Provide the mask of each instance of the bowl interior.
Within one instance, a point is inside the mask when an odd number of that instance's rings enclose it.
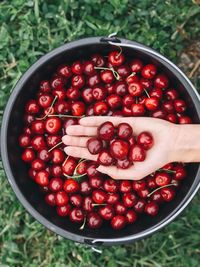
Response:
[[[150,228],[156,225],[166,218],[181,202],[185,197],[190,189],[195,179],[199,165],[197,164],[192,164],[188,165],[188,179],[185,180],[174,201],[163,206],[158,216],[151,218],[144,215],[136,224],[131,225],[120,231],[115,231],[105,225],[105,227],[99,230],[88,230],[86,229],[82,231],[78,230],[78,226],[67,219],[58,217],[55,210],[44,203],[44,195],[38,191],[38,187],[28,176],[27,166],[21,161],[21,150],[18,145],[18,136],[20,135],[23,126],[22,119],[24,112],[24,108],[26,101],[35,95],[40,81],[47,78],[47,80],[61,63],[69,63],[77,59],[87,58],[92,53],[97,53],[107,54],[111,47],[104,43],[96,43],[94,44],[85,44],[82,46],[63,50],[60,54],[50,58],[46,62],[42,64],[34,71],[21,89],[14,101],[9,120],[7,135],[7,143],[9,154],[9,162],[16,182],[23,195],[32,206],[35,209],[44,217],[55,225],[63,229],[64,236],[67,237],[69,232],[82,236],[90,238],[100,238],[113,239],[137,234]],[[123,50],[128,58],[134,57],[141,58],[146,62],[152,61],[161,68],[170,78],[174,82],[170,85],[178,88],[181,94],[187,102],[190,108],[190,113],[197,124],[199,121],[199,115],[195,106],[189,90],[185,90],[184,86],[176,76],[171,69],[166,66],[162,65],[162,62],[149,54],[125,47]]]

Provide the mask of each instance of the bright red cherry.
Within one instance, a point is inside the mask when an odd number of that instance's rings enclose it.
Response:
[[[99,215],[105,220],[110,220],[112,219],[114,215],[114,211],[112,206],[110,205],[105,205],[107,206],[100,207],[99,211]]]
[[[159,101],[157,97],[149,97],[151,98],[146,98],[145,102],[145,106],[148,110],[153,111],[157,110],[159,106]]]
[[[71,77],[72,73],[71,72],[71,68],[70,67],[66,65],[63,65],[59,67],[57,71],[58,75],[63,76],[61,77],[67,78]]]
[[[95,203],[100,204],[106,203],[107,197],[107,196],[106,192],[100,189],[97,189],[93,191],[92,194],[92,198]]]
[[[188,116],[182,116],[178,118],[179,124],[191,124],[192,122],[191,118]]]
[[[77,207],[81,207],[83,201],[83,197],[79,194],[74,194],[70,196],[70,201],[73,206]]]
[[[139,199],[134,206],[134,210],[138,213],[140,214],[143,213],[145,208],[146,202],[144,199]]]
[[[134,145],[130,147],[129,155],[129,159],[131,162],[140,161],[144,161],[146,157],[146,153],[144,149],[140,146],[138,145]]]
[[[72,103],[71,107],[71,111],[73,116],[80,116],[84,115],[85,111],[85,105],[84,103],[80,101],[75,101],[77,102]]]
[[[55,195],[52,193],[50,193],[45,196],[45,201],[48,205],[53,206],[57,205],[56,204],[55,199]]]
[[[71,208],[72,207],[68,204],[63,206],[58,206],[56,209],[57,212],[59,216],[63,217],[68,216]]]
[[[56,76],[58,77],[53,78],[51,82],[51,87],[56,90],[62,90],[64,86],[64,80],[60,77]]]
[[[42,171],[37,172],[35,176],[35,179],[36,183],[42,186],[47,186],[49,183],[49,174],[46,170],[42,170]]]
[[[87,80],[87,83],[89,87],[93,87],[99,84],[101,81],[99,74],[94,74],[93,76],[89,76]]]
[[[90,162],[92,163],[89,163],[87,167],[86,172],[88,176],[88,177],[92,177],[100,174],[101,173],[97,171],[97,169],[98,165],[94,162]]]
[[[50,169],[50,174],[55,177],[57,177],[63,175],[62,167],[58,164],[57,165],[55,164],[51,166]]]
[[[115,193],[109,193],[107,197],[107,203],[112,205],[116,204],[119,200],[119,194]]]
[[[121,193],[126,193],[131,192],[132,188],[131,181],[127,180],[122,181],[120,182],[120,186],[119,189]]]
[[[37,158],[33,160],[31,164],[31,168],[37,171],[43,170],[45,168],[45,164],[44,161],[40,160],[42,159]]]
[[[132,115],[135,116],[143,116],[145,113],[145,109],[144,105],[139,103],[134,103],[136,104],[132,104],[131,108],[132,112]]]
[[[36,134],[44,134],[45,130],[44,122],[43,121],[39,121],[35,120],[37,121],[33,121],[31,125],[31,131]]]
[[[109,70],[104,70],[100,72],[100,76],[102,81],[107,84],[109,84],[113,82],[115,78],[112,71],[108,69]]]
[[[126,213],[127,209],[127,207],[121,202],[117,202],[119,203],[116,203],[114,207],[116,215],[117,214],[122,215]]]
[[[61,178],[57,177],[53,178],[52,178],[49,183],[49,189],[54,192],[56,192],[62,190],[63,182]]]
[[[70,220],[73,222],[77,223],[81,223],[84,219],[84,214],[82,210],[83,209],[77,208],[75,208],[71,210],[69,214]]]
[[[145,207],[145,213],[146,213],[151,216],[153,216],[157,215],[159,208],[158,204],[157,203],[152,201],[152,202],[147,203]]]
[[[172,188],[168,187],[169,188],[161,188],[160,192],[162,196],[162,197],[166,202],[170,202],[175,196],[175,192]]]
[[[117,159],[122,160],[126,158],[128,154],[129,150],[129,146],[128,142],[127,142],[123,140],[121,140],[117,139],[113,141],[110,146],[110,152],[113,157]]]
[[[123,64],[125,60],[125,58],[124,54],[117,51],[112,51],[114,52],[110,52],[110,54],[108,56],[108,61],[114,66],[119,66]]]
[[[76,193],[79,189],[79,184],[75,179],[69,178],[66,180],[65,181],[63,185],[63,190],[64,188],[65,192],[70,193]]]
[[[154,143],[154,141],[152,135],[148,132],[143,132],[139,134],[137,138],[137,142],[140,146],[146,150],[151,149]]]
[[[46,131],[50,134],[56,134],[60,131],[61,127],[61,122],[59,118],[55,117],[49,117],[51,118],[47,118],[45,122],[45,127]]]
[[[103,56],[99,54],[94,54],[96,55],[92,55],[91,60],[94,62],[95,66],[99,67],[103,67],[105,63],[104,57]]]
[[[65,155],[63,151],[60,149],[56,148],[51,151],[52,161],[54,164],[60,164],[64,161]]]
[[[94,100],[93,93],[93,89],[89,87],[85,88],[84,88],[82,92],[82,96],[85,102],[91,104]]]
[[[92,188],[96,188],[97,189],[101,187],[103,183],[103,181],[102,176],[98,175],[96,176],[90,177],[89,179],[89,183]]]
[[[83,72],[87,75],[91,76],[91,75],[95,74],[95,66],[93,61],[85,61],[83,65]]]
[[[40,135],[36,135],[36,136],[32,138],[31,143],[32,148],[37,151],[38,151],[46,147],[46,145],[44,136]]]
[[[137,198],[135,194],[131,192],[130,192],[123,194],[123,202],[125,206],[129,208],[133,207],[137,200]]]
[[[132,224],[136,221],[138,217],[136,212],[133,210],[128,210],[126,214],[126,221],[128,224]]]
[[[102,223],[102,219],[101,218],[97,213],[93,212],[92,212],[88,214],[87,219],[87,226],[92,229],[96,229],[101,227]]]
[[[76,167],[77,163],[77,161],[72,157],[70,157],[66,159],[62,165],[62,167],[63,173],[69,176],[72,176]]]
[[[61,100],[57,102],[55,106],[55,112],[58,114],[63,114],[61,115],[68,114],[71,110],[71,104],[69,102],[62,100]]]
[[[156,66],[152,64],[147,64],[149,65],[145,65],[142,70],[141,74],[144,78],[149,79],[153,79],[157,72],[157,70]]]
[[[71,69],[73,73],[73,74],[80,75],[83,73],[83,66],[81,62],[80,61],[76,61],[72,64]]]
[[[111,179],[106,179],[103,184],[103,187],[105,191],[110,193],[114,193],[118,191],[118,185],[117,181],[114,181],[116,180],[109,178]]]
[[[142,62],[140,59],[135,59],[131,61],[130,65],[132,72],[136,72],[136,73],[141,71],[143,67],[143,63]]]
[[[19,139],[19,143],[21,147],[28,147],[31,141],[30,135],[26,134],[21,134],[23,135],[20,135]]]
[[[27,113],[30,114],[37,114],[39,112],[39,108],[40,109],[38,104],[36,100],[30,100],[26,105],[26,106],[25,108]]]
[[[174,106],[175,110],[179,113],[181,113],[185,112],[187,107],[186,108],[186,104],[184,100],[180,99],[176,99],[175,101],[174,99]]]
[[[79,89],[83,87],[85,83],[85,80],[83,75],[74,75],[76,76],[72,76],[71,80],[71,84],[72,86],[77,88]]]
[[[159,74],[161,75],[157,75],[154,81],[154,83],[155,87],[162,88],[167,88],[169,84],[169,80],[168,79],[164,74]]]
[[[155,177],[155,181],[157,185],[157,186],[162,187],[160,186],[164,186],[170,183],[171,182],[171,178],[169,174],[165,172],[161,172],[157,173]]]
[[[132,187],[134,191],[139,191],[145,189],[147,185],[145,180],[143,178],[142,180],[134,181],[132,181]]]
[[[48,108],[52,103],[53,99],[52,95],[45,93],[46,94],[41,94],[38,98],[38,103],[40,106],[40,107],[44,108]]]
[[[93,200],[92,199],[90,196],[86,196],[83,200],[83,202],[82,206],[83,210],[87,212],[91,212],[94,208],[92,204],[93,204]]]
[[[23,151],[22,156],[22,160],[26,162],[32,162],[34,160],[35,156],[34,150],[31,148],[27,148]]]
[[[111,221],[111,225],[114,230],[119,230],[125,227],[126,223],[126,217],[125,217],[122,215],[117,215],[113,217]]]
[[[97,86],[93,88],[92,93],[94,99],[98,101],[104,100],[105,99],[107,94],[106,89],[100,86]]]
[[[74,100],[78,100],[79,99],[81,94],[80,95],[80,90],[77,88],[73,87],[69,87],[66,91],[66,95],[68,99]]]
[[[108,107],[106,103],[102,101],[99,101],[95,103],[94,106],[94,114],[97,115],[106,115],[108,111]]]
[[[129,94],[128,94],[124,96],[122,101],[123,105],[127,107],[128,108],[130,108],[133,103],[135,103],[134,97]]]
[[[120,96],[116,94],[112,94],[108,96],[106,100],[109,107],[113,110],[115,110],[121,107],[122,103],[122,100]]]
[[[127,84],[125,82],[121,81],[120,81],[116,83],[114,87],[115,93],[120,96],[123,96],[127,94],[128,92]]]

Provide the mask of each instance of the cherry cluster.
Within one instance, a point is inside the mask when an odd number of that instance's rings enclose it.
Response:
[[[114,127],[113,123],[108,121],[99,126],[97,132],[97,137],[90,138],[87,143],[87,147],[90,153],[94,155],[98,154],[97,162],[101,165],[108,166],[112,165],[116,165],[118,168],[125,169],[129,168],[134,163],[132,162],[144,161],[146,157],[146,150],[150,149],[153,145],[153,139],[152,135],[148,132],[141,132],[137,137],[137,138],[133,135],[133,131],[131,126],[127,123],[121,123],[116,127]]]
[[[59,66],[50,78],[41,81],[34,98],[26,102],[23,131],[19,137],[19,143],[22,150],[22,159],[27,165],[28,176],[38,185],[40,191],[44,193],[44,198],[47,204],[51,206],[59,216],[66,216],[73,222],[79,223],[82,229],[86,225],[90,228],[99,228],[108,221],[114,229],[122,229],[126,224],[134,223],[141,213],[145,213],[149,215],[157,215],[160,203],[172,200],[176,190],[180,185],[180,181],[186,177],[186,167],[179,163],[169,164],[141,181],[116,181],[107,176],[97,172],[98,163],[66,156],[63,150],[62,137],[65,133],[68,126],[78,124],[81,117],[86,116],[149,116],[164,119],[174,123],[191,123],[191,119],[187,114],[187,104],[181,97],[177,89],[172,87],[168,78],[156,65],[137,58],[129,58],[121,51],[116,50],[104,55],[96,54],[84,60],[80,60]],[[121,168],[126,168],[135,161],[144,159],[146,151],[152,146],[153,140],[150,133],[141,133],[135,140],[130,126],[124,123],[118,126],[116,133],[112,123],[106,123],[99,128],[98,147],[90,140],[88,144],[88,149],[93,154],[97,153],[97,147],[104,148],[104,143],[109,141],[109,151],[101,150],[98,160],[100,164],[109,165],[107,155],[111,155],[110,162]],[[115,132],[113,136],[108,134],[106,129],[110,129],[110,133]]]

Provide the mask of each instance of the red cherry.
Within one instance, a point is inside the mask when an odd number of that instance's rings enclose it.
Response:
[[[145,180],[139,180],[137,181],[133,181],[132,183],[132,187],[134,191],[139,191],[145,189],[147,185]]]
[[[94,62],[95,66],[102,67],[104,66],[105,62],[104,57],[99,54],[96,54],[91,56],[91,60]]]
[[[88,149],[90,153],[94,155],[99,153],[102,149],[103,148],[103,144],[102,140],[101,140],[98,138],[92,137],[94,138],[90,138],[87,142],[87,149]]]
[[[98,127],[97,132],[98,137],[103,140],[108,141],[113,139],[114,137],[114,131],[115,129],[113,124],[111,123],[113,122],[106,122],[102,124]]]
[[[106,91],[107,91],[109,95],[116,93],[115,92],[115,88],[114,84],[105,84]]]
[[[163,202],[163,198],[160,192],[156,191],[156,193],[155,191],[151,197],[151,200],[159,204],[162,204]]]
[[[156,65],[150,64],[146,65],[145,65],[142,70],[141,73],[142,76],[147,79],[153,79],[157,72],[157,68],[154,66]]]
[[[32,135],[32,132],[30,128],[28,127],[24,127],[24,134],[29,136]]]
[[[139,161],[144,161],[146,157],[146,153],[144,149],[140,146],[138,145],[134,145],[130,146],[129,156],[129,160],[132,162]]]
[[[119,108],[120,106],[121,108],[122,102],[121,97],[116,94],[112,94],[108,96],[106,100],[107,100],[107,103],[109,107],[113,110],[115,110]]]
[[[129,138],[133,133],[132,127],[127,123],[120,123],[117,128],[117,134],[119,138],[124,139],[125,139],[125,140]]]
[[[161,172],[157,173],[155,177],[155,181],[156,183],[159,187],[164,186],[170,183],[171,182],[171,178],[169,174],[165,172]]]
[[[95,176],[89,178],[89,183],[92,188],[96,188],[97,189],[101,187],[103,183],[103,180],[101,176],[99,175]]]
[[[94,74],[93,76],[89,76],[87,80],[87,83],[89,87],[93,87],[99,84],[101,81],[99,74]]]
[[[53,99],[52,95],[45,93],[43,94],[41,94],[38,99],[38,104],[43,108],[47,108],[51,106]]]
[[[35,156],[35,154],[32,148],[27,148],[23,151],[22,156],[22,160],[26,162],[32,162],[34,160]]]
[[[50,168],[50,172],[52,176],[57,177],[62,175],[63,173],[62,168],[59,164],[57,165],[52,165]]]
[[[74,102],[71,106],[71,111],[73,116],[82,116],[85,112],[85,107],[84,103],[80,101],[78,101]]]
[[[117,139],[113,141],[110,146],[110,152],[113,157],[117,159],[122,160],[126,158],[128,154],[129,150],[129,146],[128,142],[127,142],[123,140],[117,140]]]
[[[86,171],[86,172],[88,176],[88,177],[92,177],[100,174],[99,170],[98,172],[97,169],[98,165],[96,163],[92,162],[89,164],[88,165]]]
[[[102,219],[101,218],[97,213],[93,212],[92,212],[88,214],[87,219],[87,226],[92,229],[96,229],[101,227],[102,223]]]
[[[68,114],[71,110],[71,105],[70,103],[63,100],[61,100],[57,102],[55,106],[55,112],[58,114],[63,114],[61,115],[65,114]]]
[[[123,100],[123,105],[128,108],[131,108],[132,104],[136,102],[135,101],[133,97],[134,96],[132,96],[129,94],[128,94],[124,96],[122,102]]]
[[[76,61],[72,64],[71,69],[73,73],[74,74],[78,75],[82,74],[83,70],[83,66],[80,61]]]
[[[74,125],[78,125],[76,124],[78,123],[76,118],[67,118],[64,123],[63,126],[64,129],[66,130],[68,126]]]
[[[72,207],[68,204],[63,206],[58,206],[56,209],[57,212],[59,216],[63,217],[68,216],[71,208]]]
[[[107,166],[109,166],[113,164],[114,160],[109,152],[110,151],[108,151],[105,149],[104,149],[100,151],[98,156],[97,161],[100,165]]]
[[[61,122],[59,118],[55,117],[50,117],[52,118],[47,118],[47,120],[45,122],[45,127],[46,131],[50,134],[56,134],[60,131],[61,127]]]
[[[123,195],[123,202],[125,206],[129,208],[133,207],[137,200],[137,198],[135,194],[130,192],[126,193]]]
[[[139,80],[138,76],[133,72],[132,74],[127,77],[126,78],[125,80],[128,84],[134,82],[138,82]]]
[[[120,81],[116,83],[114,87],[115,93],[120,96],[123,96],[127,94],[128,92],[127,84],[125,82],[121,81]]]
[[[91,186],[90,186],[88,181],[82,181],[80,184],[80,192],[84,195],[90,195],[92,191],[92,190]]]
[[[163,91],[161,90],[163,89],[157,88],[154,89],[149,92],[150,97],[156,97],[160,100],[161,100],[163,96]]]
[[[125,227],[126,223],[126,217],[125,217],[122,215],[117,215],[113,217],[111,221],[111,225],[114,230],[119,230]]]
[[[51,151],[52,161],[54,164],[60,164],[64,161],[65,155],[63,151],[59,149],[55,149],[57,148],[54,149]]]
[[[75,179],[69,178],[66,180],[65,181],[63,185],[63,189],[68,193],[76,193],[79,189],[79,184]]]
[[[182,116],[178,118],[179,125],[180,124],[191,124],[192,122],[191,118],[188,116]]]
[[[106,88],[104,88],[100,86],[97,86],[93,88],[92,93],[94,99],[98,101],[104,100],[106,97],[107,93],[105,89]]]
[[[160,109],[157,110],[152,113],[152,117],[156,118],[165,119],[166,115],[167,115],[165,111]]]
[[[94,106],[94,114],[97,115],[103,115],[107,114],[108,110],[108,107],[106,103],[102,101],[99,101],[95,103]]]
[[[130,64],[130,65],[132,72],[136,72],[136,73],[141,71],[143,67],[143,64],[141,60],[139,59],[134,59],[136,60],[132,60]]]
[[[82,161],[81,163],[80,161],[76,167],[76,173],[80,175],[85,174],[87,169],[87,165],[88,165],[86,161]]]
[[[126,221],[128,224],[132,224],[136,221],[138,217],[135,211],[131,210],[128,210],[126,214]]]
[[[127,209],[125,205],[121,202],[117,202],[119,203],[116,203],[114,207],[116,215],[117,214],[122,215],[126,213]]]
[[[71,81],[71,85],[74,87],[79,89],[83,87],[85,83],[85,80],[83,75],[74,75],[76,76],[72,76]]]
[[[107,194],[105,193],[106,192],[100,189],[97,189],[93,191],[92,194],[92,198],[95,203],[100,204],[106,203],[107,198]]]
[[[183,180],[186,176],[187,172],[186,174],[186,170],[182,165],[178,165],[174,167],[173,170],[174,172],[175,170],[174,179],[177,180]]]
[[[61,90],[55,90],[51,93],[55,96],[57,96],[57,99],[60,100],[64,100],[65,98],[65,90],[63,89],[59,89]]]
[[[92,61],[86,61],[85,63],[84,61],[83,68],[83,72],[87,75],[91,76],[91,75],[95,74],[95,69],[94,62]]]
[[[112,71],[108,69],[109,70],[104,70],[100,72],[100,76],[102,81],[107,84],[109,84],[113,82],[115,78]]]
[[[34,150],[38,151],[46,147],[46,145],[44,137],[41,135],[36,135],[31,141],[31,145]]]
[[[82,206],[84,211],[91,212],[94,208],[92,204],[93,204],[93,201],[91,197],[88,196],[84,198],[83,201],[83,205]]]
[[[69,200],[69,198],[66,192],[62,190],[63,191],[58,191],[55,195],[55,201],[57,206],[63,206],[67,204]]]
[[[64,86],[64,80],[60,77],[56,77],[52,79],[51,83],[51,87],[56,90],[62,90]]]
[[[55,199],[55,195],[52,193],[50,193],[45,196],[45,201],[48,205],[53,206],[57,205],[56,204]]]
[[[103,187],[106,192],[112,193],[116,193],[118,190],[118,185],[117,181],[116,181],[113,179],[106,179],[103,184]]]
[[[117,73],[118,71],[119,76],[124,78],[128,76],[131,72],[131,70],[129,66],[127,65],[122,65],[117,68]]]
[[[186,104],[184,100],[180,99],[176,99],[175,101],[174,99],[174,106],[175,110],[179,113],[181,113],[185,112],[187,107],[186,108]]]
[[[71,68],[70,67],[66,65],[63,65],[59,67],[57,71],[58,75],[63,76],[61,77],[67,78],[71,77],[72,73],[71,72]]]
[[[110,54],[108,56],[108,61],[114,66],[119,66],[123,64],[125,60],[125,56],[123,55],[124,54],[117,51],[112,51],[114,52],[110,52]]]
[[[85,102],[91,104],[94,100],[93,93],[93,89],[88,87],[86,88],[84,88],[82,92],[82,96]]]
[[[45,165],[44,161],[40,160],[42,159],[37,158],[33,160],[31,164],[31,168],[34,170],[39,171],[44,169],[45,167]]]
[[[44,93],[49,93],[51,91],[51,87],[49,81],[48,80],[44,80],[40,82],[40,91]]]
[[[124,160],[117,160],[116,166],[118,167],[116,168],[126,169],[130,167],[131,166],[131,162],[127,159],[122,159]]]
[[[58,135],[48,135],[46,138],[47,143],[48,147],[52,148],[53,147],[59,143],[60,141],[61,143],[61,137]]]
[[[92,105],[88,107],[86,111],[86,116],[94,116],[94,110],[93,105]]]
[[[66,95],[68,99],[74,100],[78,100],[79,99],[81,94],[80,93],[79,89],[74,87],[69,87],[66,91]]]
[[[107,199],[107,203],[112,205],[116,204],[119,200],[119,195],[116,193],[110,193],[109,195],[108,193]]]
[[[167,88],[169,84],[169,80],[168,79],[165,75],[161,74],[159,75],[157,75],[154,81],[155,88],[156,87],[161,88]]]
[[[34,181],[35,178],[35,174],[36,176],[37,171],[31,168],[30,168],[28,172],[30,179],[31,177]]]
[[[176,123],[177,121],[177,116],[176,115],[172,113],[173,114],[167,114],[165,118],[166,118],[166,120],[170,121],[168,122]],[[180,122],[179,121],[179,123],[180,123]]]
[[[136,144],[136,140],[135,140],[134,136],[130,136],[132,137],[129,137],[127,141],[128,141],[130,145],[135,145]]]
[[[39,107],[38,102],[37,104],[36,100],[30,100],[26,105],[26,107],[25,108],[27,113],[30,114],[36,114],[38,113],[40,108]]]
[[[114,211],[111,205],[107,205],[103,207],[100,207],[99,212],[100,216],[105,220],[110,220],[112,219],[114,215]]]
[[[157,186],[156,181],[155,183],[155,178],[150,176],[149,176],[147,180],[147,187],[151,189],[155,189]]]
[[[54,177],[56,178],[52,178],[49,183],[49,189],[54,192],[60,191],[62,189],[63,183],[62,179],[58,177]]]
[[[144,210],[146,203],[144,199],[139,199],[134,206],[134,209],[137,213],[141,213],[140,214],[144,212]]]
[[[162,196],[162,198],[165,200],[163,201],[170,202],[175,196],[175,191],[171,188],[167,187],[169,188],[161,188],[160,192]]]
[[[63,173],[69,176],[72,176],[76,167],[77,163],[77,161],[72,157],[67,158],[62,165],[62,169]]]
[[[150,192],[149,193],[149,189],[145,188],[146,189],[142,189],[137,192],[137,193],[139,196],[140,197],[146,199],[148,196]]]
[[[157,110],[159,106],[159,99],[158,101],[157,97],[149,97],[151,98],[147,98],[145,101],[145,106],[148,110],[153,111]]]
[[[31,129],[32,133],[39,134],[44,134],[45,130],[44,123],[43,121],[33,121],[31,125]]]
[[[146,213],[151,216],[153,216],[157,215],[159,208],[159,206],[155,203],[157,202],[152,202],[154,201],[147,203],[145,207],[145,213]]]
[[[162,103],[162,106],[163,110],[164,110],[168,113],[173,113],[174,112],[174,108],[173,103],[172,101],[166,101]]]
[[[179,96],[178,92],[174,89],[170,89],[166,91],[165,94],[166,98],[169,100],[174,100],[178,98]]]
[[[31,139],[29,135],[27,134],[24,134],[20,135],[19,139],[19,143],[20,147],[28,147],[31,141]]]
[[[131,181],[125,180],[120,182],[120,187],[119,188],[120,192],[125,193],[131,192],[132,188]]]
[[[70,201],[73,206],[77,207],[81,207],[83,200],[82,196],[79,194],[74,194],[70,196]]]
[[[42,186],[47,186],[49,183],[49,174],[46,170],[42,170],[42,171],[37,172],[35,176],[35,179],[36,183]]]
[[[139,134],[137,138],[137,142],[139,146],[140,145],[143,149],[147,150],[151,148],[152,148],[152,147],[154,143],[154,141],[152,135],[148,132],[143,132]]]
[[[132,104],[131,108],[132,112],[132,115],[135,116],[143,116],[145,113],[145,108],[143,104],[138,103],[136,104]]]
[[[27,114],[24,116],[24,123],[30,125],[35,119],[35,117],[33,115]]]
[[[79,208],[75,208],[71,210],[69,216],[71,221],[77,223],[81,223],[84,219],[84,215],[83,211]]]

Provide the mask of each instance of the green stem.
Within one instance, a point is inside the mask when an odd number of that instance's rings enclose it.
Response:
[[[173,174],[177,173],[176,172],[176,171],[168,169],[162,169],[162,168],[157,171],[162,172],[162,171]]]
[[[58,143],[54,146],[47,151],[50,152],[54,149],[64,143],[62,141]]]
[[[147,197],[149,197],[156,192],[163,188],[169,187],[172,186],[176,186],[176,185],[172,183],[170,184],[169,184],[162,186],[158,188],[157,188],[148,194]]]
[[[86,173],[82,174],[83,175],[78,175],[70,176],[64,173],[63,174],[64,176],[68,178],[77,179],[78,179],[86,175]]]

